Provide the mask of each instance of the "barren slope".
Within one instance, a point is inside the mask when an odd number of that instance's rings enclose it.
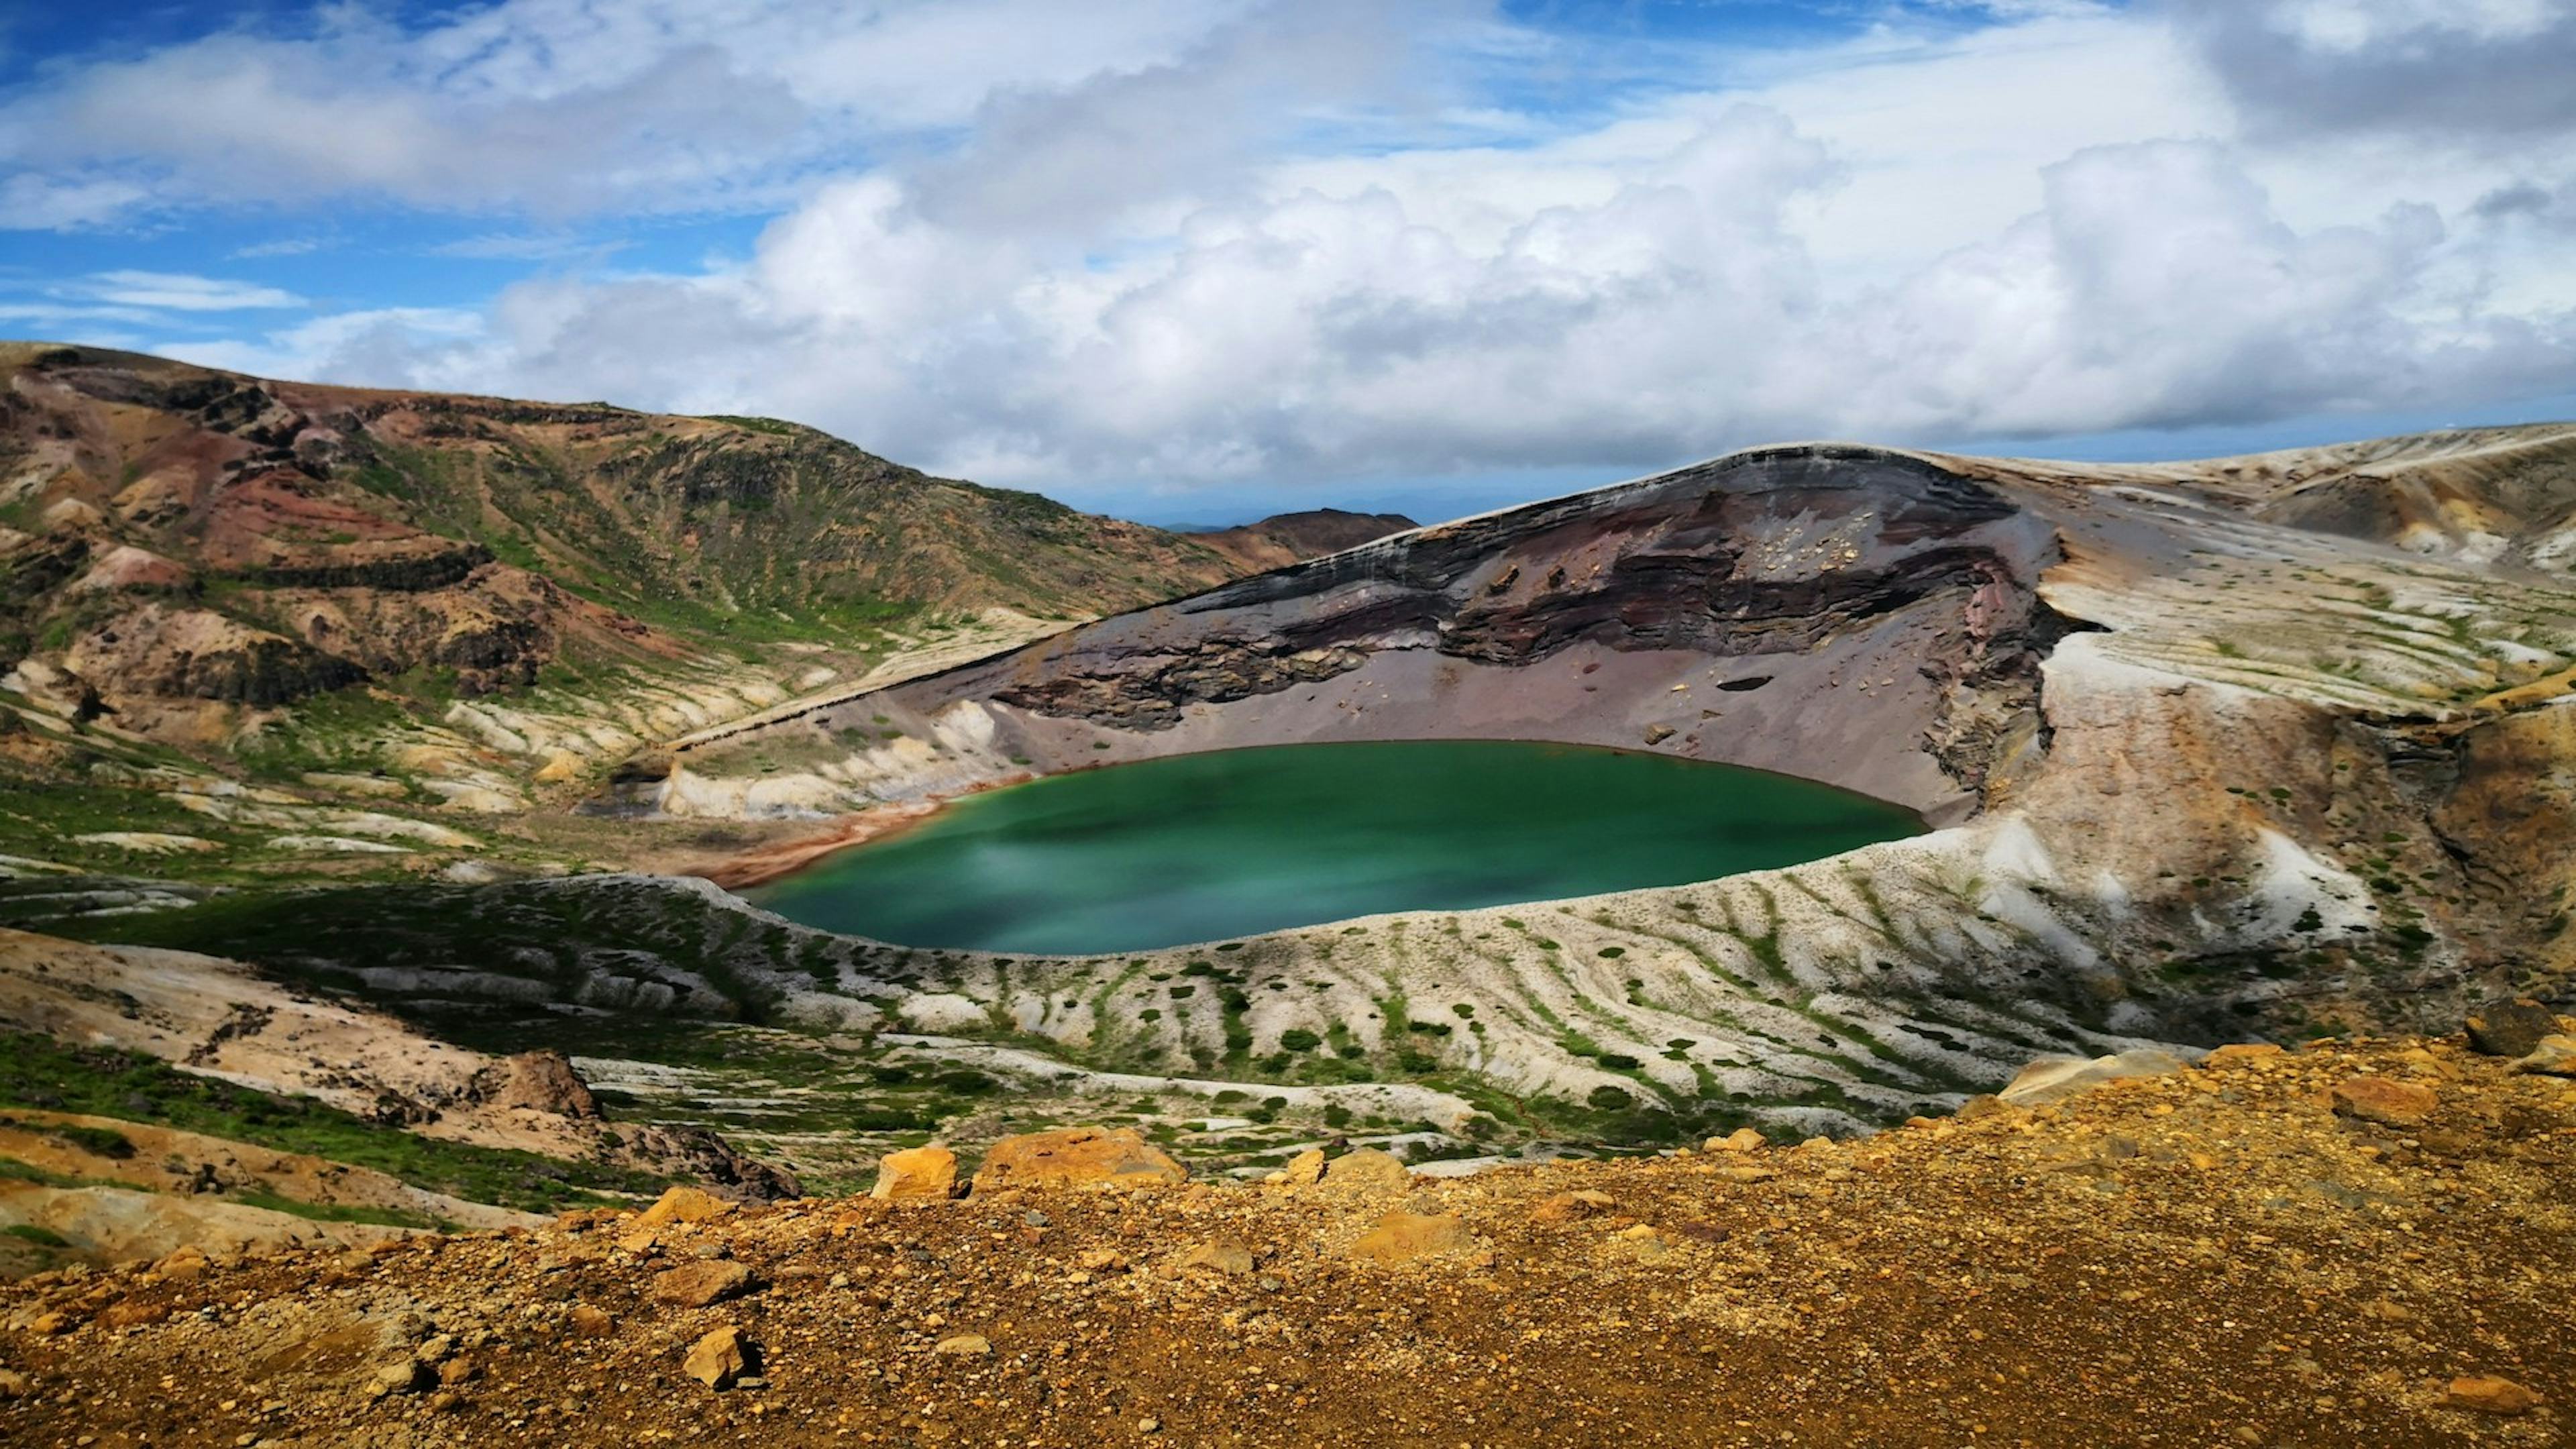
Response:
[[[36,1280],[0,1289],[0,1437],[36,1444],[89,1435],[182,1444],[277,1440],[395,1444],[707,1442],[951,1444],[2006,1445],[2351,1446],[2563,1443],[2576,1397],[2576,1346],[2562,1330],[2576,1231],[2565,1187],[2576,1152],[2576,1087],[2441,1043],[2363,1042],[2286,1055],[2231,1054],[2178,1075],[2112,1084],[2052,1107],[2006,1108],[1853,1143],[1518,1170],[1447,1183],[1330,1165],[1315,1186],[981,1191],[962,1202],[813,1201],[683,1223],[578,1214],[538,1231]],[[751,1360],[713,1392],[683,1369],[692,1346],[730,1328]]]

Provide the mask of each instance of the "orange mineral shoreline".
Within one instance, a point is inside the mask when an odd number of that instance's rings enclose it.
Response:
[[[886,837],[937,813],[943,802],[925,800],[884,806],[836,818],[815,833],[769,842],[708,862],[676,869],[673,874],[698,876],[728,890],[740,890],[764,884],[802,868],[831,853]]]
[[[763,843],[727,855],[673,869],[668,874],[701,877],[729,891],[760,886],[807,867],[829,854],[889,837],[934,817],[953,799],[1027,782],[1038,777],[1024,771],[972,786],[953,795],[885,804],[834,818],[814,832]]]

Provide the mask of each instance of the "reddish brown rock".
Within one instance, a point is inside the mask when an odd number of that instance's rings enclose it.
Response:
[[[2384,1077],[2364,1075],[2348,1079],[2331,1088],[2332,1107],[2338,1114],[2387,1126],[2412,1127],[2427,1120],[2440,1102],[2433,1089]]]
[[[753,1274],[741,1264],[722,1260],[701,1260],[657,1274],[650,1284],[648,1295],[654,1302],[681,1307],[701,1307],[741,1295],[753,1287]]]
[[[96,1322],[104,1327],[114,1329],[159,1323],[170,1317],[170,1308],[164,1304],[132,1300],[126,1300],[108,1305],[97,1316]]]
[[[2502,1416],[2518,1416],[2529,1412],[2543,1402],[2541,1396],[2518,1382],[2497,1376],[2460,1376],[2449,1381],[2442,1403],[2443,1407]]]
[[[1005,1188],[1057,1188],[1100,1185],[1135,1186],[1179,1183],[1187,1179],[1187,1168],[1151,1145],[1133,1128],[1106,1129],[1081,1127],[1005,1138],[993,1144],[973,1180],[974,1191],[987,1192]]]

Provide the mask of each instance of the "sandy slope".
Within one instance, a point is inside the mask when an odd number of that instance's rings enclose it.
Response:
[[[2576,1087],[2441,1043],[2394,1041],[2271,1055],[2236,1054],[2032,1109],[2002,1107],[1857,1143],[1500,1172],[1456,1182],[1363,1176],[1341,1186],[1025,1191],[902,1206],[864,1200],[804,1203],[640,1232],[636,1221],[576,1219],[536,1232],[247,1260],[192,1277],[137,1272],[0,1287],[0,1357],[26,1387],[0,1407],[0,1435],[35,1443],[80,1433],[195,1443],[245,1436],[385,1444],[708,1442],[943,1444],[2003,1445],[2352,1446],[2563,1443],[2576,1397],[2576,1344],[2562,1330],[2576,1229],[2562,1186],[2576,1154]],[[714,1394],[682,1370],[690,1346],[729,1327],[753,1347],[752,1378]],[[690,1307],[679,1280],[722,1282],[738,1265],[748,1276],[717,1302]]]

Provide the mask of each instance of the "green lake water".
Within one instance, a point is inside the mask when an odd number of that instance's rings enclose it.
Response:
[[[1061,775],[960,800],[912,830],[837,854],[748,895],[759,905],[802,923],[908,945],[1040,954],[1093,954],[1208,941],[1383,912],[1467,908],[1685,883],[1801,862],[1920,831],[1914,815],[1885,803],[1792,777],[1637,753],[1521,742],[1429,741],[1298,745],[1187,755]]]

